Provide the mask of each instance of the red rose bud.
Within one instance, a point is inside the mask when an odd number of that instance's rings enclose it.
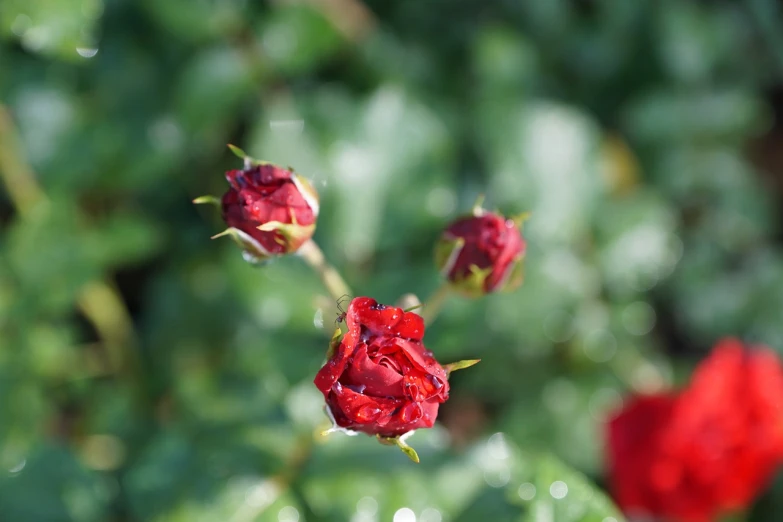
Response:
[[[323,394],[332,419],[339,427],[377,436],[382,442],[396,444],[415,460],[415,453],[399,438],[416,429],[432,427],[437,417],[439,405],[447,400],[449,394],[448,371],[444,369],[422,343],[425,327],[422,318],[413,312],[406,312],[400,308],[380,304],[368,297],[357,297],[351,301],[345,315],[347,331],[343,336],[338,330],[330,348],[328,360],[315,377],[314,383]],[[452,369],[468,366],[455,364]]]
[[[523,278],[522,265],[526,244],[519,228],[527,215],[522,215],[515,218],[507,218],[495,213],[489,212],[476,205],[472,214],[458,219],[446,228],[436,247],[436,263],[442,273],[455,289],[470,297],[477,297],[487,293],[504,290],[512,290],[520,285]]]
[[[252,257],[261,260],[274,256],[295,252],[314,232],[319,209],[318,195],[308,181],[298,176],[291,170],[249,158],[240,149],[230,146],[234,152],[245,160],[244,169],[227,171],[226,178],[230,186],[220,202],[223,218],[230,228],[217,236],[230,235]],[[196,199],[197,203],[215,201],[208,196]]]
[[[689,386],[678,394],[635,398],[609,423],[607,456],[611,487],[618,505],[631,517],[655,517],[676,522],[710,522],[722,515],[746,509],[765,487],[783,459],[783,369],[775,353],[767,348],[745,349],[739,341],[730,338],[718,344],[711,355],[698,366]]]

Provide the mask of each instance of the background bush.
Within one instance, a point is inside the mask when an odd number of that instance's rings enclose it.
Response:
[[[610,522],[620,517],[602,495],[601,421],[629,390],[654,391],[680,382],[719,337],[733,334],[783,351],[783,253],[781,249],[783,9],[776,0],[718,1],[539,0],[317,1],[177,0],[3,0],[0,4],[0,161],[4,191],[0,193],[0,519],[16,522],[166,521],[453,521],[502,520]],[[259,269],[245,263],[231,241],[208,238],[223,229],[216,211],[189,203],[194,196],[225,191],[224,170],[238,166],[228,141],[257,157],[291,166],[315,181],[323,202],[316,238],[357,293],[391,303],[405,290],[426,297],[440,284],[430,254],[441,227],[485,192],[488,206],[510,213],[530,210],[525,286],[514,294],[451,302],[427,334],[427,344],[443,362],[480,356],[482,365],[454,376],[452,397],[442,410],[441,424],[410,439],[424,462],[414,466],[399,452],[364,437],[335,436],[309,444],[324,418],[312,377],[320,366],[333,325],[334,304],[300,260],[290,257]],[[756,508],[751,520],[770,521],[783,518],[783,483],[778,482]]]

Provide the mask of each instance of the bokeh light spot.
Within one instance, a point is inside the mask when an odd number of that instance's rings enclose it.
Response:
[[[536,487],[531,483],[527,482],[521,484],[518,489],[518,496],[523,500],[528,501],[532,500],[535,496],[536,492]]]
[[[568,493],[568,487],[566,483],[562,481],[556,481],[551,484],[550,489],[550,494],[553,498],[557,499],[561,499],[565,498]]]
[[[409,508],[405,507],[396,511],[393,517],[393,522],[416,522],[416,516],[413,510]]]

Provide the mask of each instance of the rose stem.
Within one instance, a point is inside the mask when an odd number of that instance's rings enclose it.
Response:
[[[339,300],[345,296],[353,296],[351,290],[337,270],[327,262],[322,251],[314,241],[310,239],[299,248],[298,253],[304,260],[319,276],[328,292],[335,300]]]
[[[120,295],[113,285],[106,281],[93,280],[82,288],[76,302],[83,314],[94,327],[102,341],[112,371],[116,374],[126,373],[132,363],[132,343],[135,337],[131,317]],[[4,106],[0,104],[0,176],[7,189],[10,198],[22,219],[29,219],[38,210],[47,211],[49,200],[37,182],[34,173],[21,152],[21,145],[10,115]]]
[[[252,494],[248,496],[248,500],[241,504],[238,509],[229,520],[229,522],[250,522],[256,519],[283,494],[292,487],[296,478],[308,462],[313,448],[313,434],[304,434],[299,437],[296,445],[283,467],[283,471],[274,476],[259,483],[256,487],[263,492],[260,500],[253,499]]]
[[[437,317],[441,309],[451,295],[451,290],[448,283],[444,282],[430,297],[424,304],[424,305],[419,313],[425,321],[425,324],[431,324]]]

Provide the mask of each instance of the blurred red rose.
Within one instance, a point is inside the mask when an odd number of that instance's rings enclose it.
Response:
[[[294,252],[313,235],[319,207],[317,194],[307,181],[288,170],[268,163],[251,164],[243,170],[231,170],[226,173],[226,178],[231,186],[222,199],[222,208],[223,218],[229,226],[241,233],[240,239],[247,250],[255,256],[261,258]]]
[[[399,308],[383,305],[370,298],[359,297],[352,300],[346,312],[345,319],[348,330],[342,338],[327,362],[314,378],[315,385],[323,394],[336,423],[341,427],[383,437],[397,437],[415,429],[432,427],[437,417],[439,405],[448,399],[449,387],[447,373],[422,343],[425,328],[421,317],[413,312],[405,312]]]
[[[496,291],[513,289],[522,282],[522,260],[525,254],[526,244],[520,231],[519,224],[513,220],[481,209],[474,209],[473,215],[459,218],[445,229],[436,249],[436,263],[441,271],[456,289],[469,296],[477,296]]]
[[[634,398],[608,425],[608,467],[612,491],[619,506],[630,515],[654,517],[679,522],[711,522],[720,514],[746,509],[766,485],[783,459],[783,369],[776,354],[768,348],[745,349],[737,339],[727,339],[718,344],[711,355],[698,366],[689,386],[678,394]]]

